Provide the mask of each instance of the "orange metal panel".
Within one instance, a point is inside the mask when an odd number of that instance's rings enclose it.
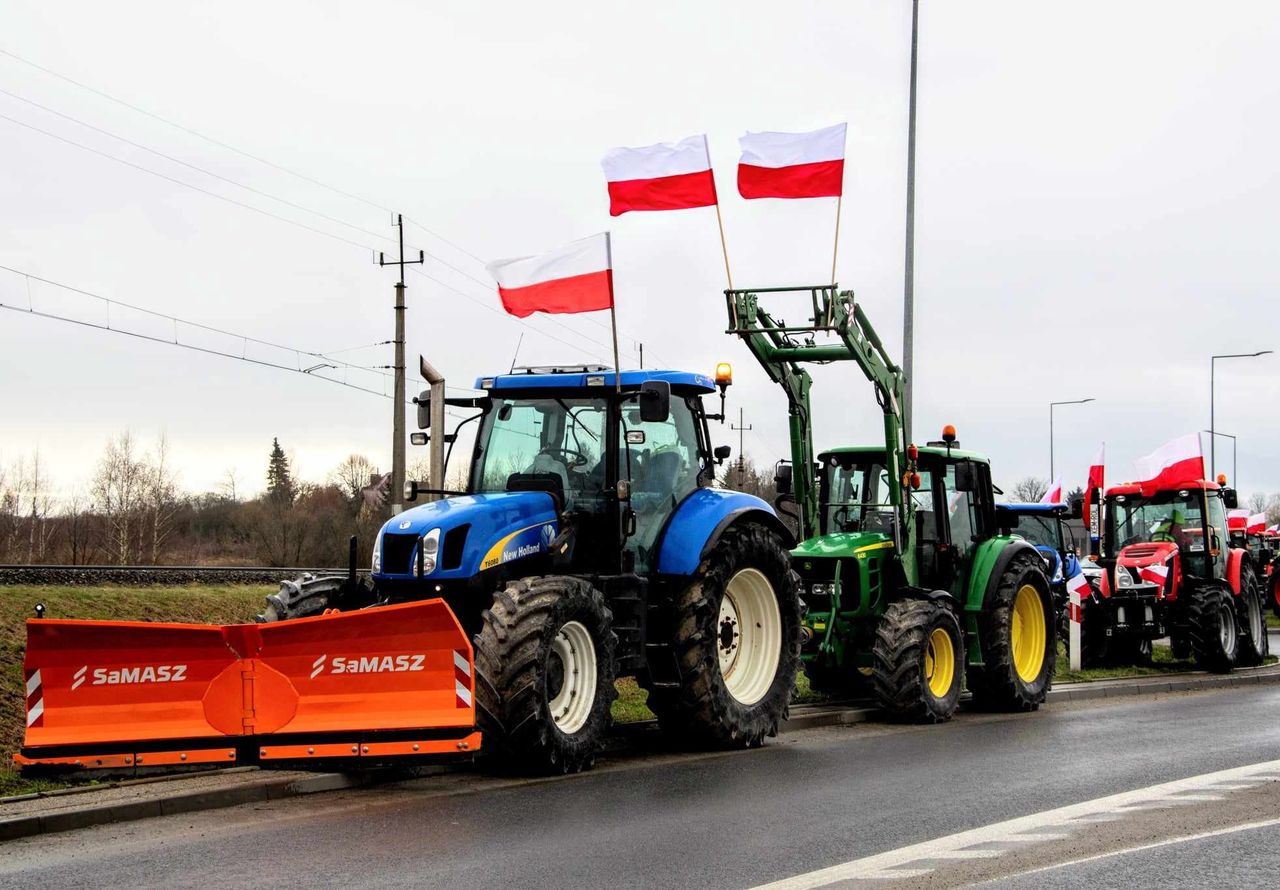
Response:
[[[236,749],[200,749],[181,751],[143,752],[135,755],[135,766],[151,766],[220,763],[234,763],[236,759]]]
[[[474,732],[461,739],[438,739],[414,741],[372,742],[362,745],[362,756],[408,756],[434,754],[455,754],[473,752],[479,750],[481,745],[481,733]]]
[[[95,755],[91,754],[74,757],[55,757],[51,758],[27,757],[16,753],[13,760],[21,766],[32,766],[36,765],[51,766],[71,766],[87,769],[132,767],[134,763],[134,754],[124,754]]]
[[[293,760],[342,757],[358,757],[360,745],[352,743],[328,743],[312,745],[292,745],[264,746],[259,749],[259,759],[263,761],[288,759]]]

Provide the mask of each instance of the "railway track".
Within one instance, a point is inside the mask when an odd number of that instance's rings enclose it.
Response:
[[[305,574],[346,574],[346,568],[286,567],[131,566],[8,565],[0,565],[0,587],[22,585],[94,586],[104,584],[135,585],[171,585],[253,583],[273,584],[285,579],[295,578]]]

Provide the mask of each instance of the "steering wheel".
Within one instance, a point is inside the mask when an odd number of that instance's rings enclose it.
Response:
[[[554,459],[559,460],[567,466],[581,466],[589,463],[589,458],[581,452],[573,449],[561,447],[549,447],[541,449],[540,454],[544,454]]]
[[[856,528],[849,528],[853,524],[850,520],[850,510],[848,506],[840,506],[834,511],[832,517],[832,524],[837,527],[840,531],[856,531]]]

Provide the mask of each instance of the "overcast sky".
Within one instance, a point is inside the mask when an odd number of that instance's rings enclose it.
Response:
[[[392,208],[449,240],[407,227],[409,246],[428,250],[427,277],[409,276],[409,355],[424,353],[458,386],[508,367],[521,334],[520,364],[608,359],[606,317],[534,316],[526,324],[502,314],[480,260],[538,252],[611,227],[625,363],[635,365],[634,343],[644,341],[646,362],[705,372],[726,358],[737,368],[728,410],[746,409],[748,454],[772,462],[787,447],[785,401],[739,343],[724,335],[723,269],[713,209],[609,217],[599,158],[609,148],[709,134],[736,285],[814,284],[829,276],[835,201],[742,201],[733,187],[738,135],[749,130],[807,130],[848,120],[850,136],[837,277],[856,292],[894,354],[900,354],[909,2],[874,0],[809,3],[244,3],[0,3],[0,49],[276,165],[268,167],[0,53],[0,114],[163,175],[166,180],[0,118],[0,265],[231,332],[368,365],[390,365],[390,346],[354,350],[392,337],[392,271],[372,264],[371,249],[393,250]],[[1280,196],[1280,4],[1264,3],[925,1],[921,18],[916,267],[916,439],[954,422],[964,445],[991,454],[998,483],[1049,473],[1048,402],[1095,396],[1096,403],[1057,409],[1056,464],[1069,486],[1080,483],[1099,442],[1106,439],[1110,479],[1129,476],[1134,458],[1209,423],[1209,355],[1280,347],[1276,237]],[[292,373],[6,310],[0,313],[0,462],[40,451],[61,491],[85,486],[106,438],[127,429],[149,444],[165,433],[187,489],[212,489],[233,469],[243,490],[261,488],[272,436],[293,454],[300,474],[318,480],[351,451],[389,467],[391,401]],[[1280,491],[1280,356],[1218,363],[1217,428],[1238,437],[1241,489]],[[816,368],[818,447],[877,440],[881,429],[871,390],[855,367]],[[103,323],[103,304],[0,270],[0,302]],[[319,361],[182,326],[179,340],[287,364]],[[172,339],[173,323],[114,310],[111,325]],[[256,190],[250,191],[87,128],[77,120]],[[170,181],[174,179],[339,237],[328,237]],[[384,378],[343,369],[349,380],[379,388]],[[1218,470],[1231,471],[1229,441],[1219,448]],[[737,448],[737,434],[717,426],[712,436]]]

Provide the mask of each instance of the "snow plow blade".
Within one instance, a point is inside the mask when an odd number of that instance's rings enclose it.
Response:
[[[25,768],[93,769],[208,763],[271,763],[340,758],[366,762],[475,752],[481,743],[475,728],[473,649],[450,609],[439,599],[265,624],[205,625],[44,619],[29,619],[24,676],[26,684],[26,735],[16,762]]]

